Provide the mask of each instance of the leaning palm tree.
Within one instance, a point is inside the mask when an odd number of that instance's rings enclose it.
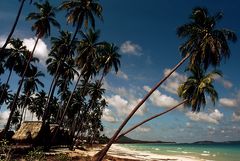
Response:
[[[50,5],[48,1],[44,1],[46,2],[42,4],[38,3],[34,3],[34,4],[37,8],[39,11],[39,13],[31,13],[27,16],[27,20],[36,20],[36,21],[32,27],[32,30],[35,30],[37,38],[34,46],[32,51],[29,55],[29,57],[26,65],[24,70],[23,71],[21,79],[19,84],[18,89],[13,101],[10,114],[6,125],[4,131],[4,133],[9,129],[10,123],[14,112],[16,108],[16,104],[19,94],[20,93],[24,78],[31,60],[33,56],[35,50],[39,40],[41,38],[44,36],[49,36],[51,32],[50,25],[51,24],[56,27],[59,28],[61,28],[60,27],[59,23],[55,20],[55,15],[54,8]]]
[[[213,83],[215,77],[216,79],[216,76],[221,76],[221,72],[215,70],[211,72],[208,74],[205,73],[205,70],[195,65],[196,66],[192,66],[187,69],[191,74],[185,82],[179,86],[178,90],[178,94],[183,100],[183,101],[169,109],[165,111],[148,118],[123,132],[116,138],[116,140],[130,132],[136,128],[149,121],[173,110],[183,104],[186,106],[191,107],[192,112],[199,112],[202,107],[205,107],[206,103],[206,98],[205,94],[209,95],[214,105],[217,99],[218,99],[218,95],[214,88]]]
[[[97,17],[101,19],[102,21],[102,7],[98,2],[98,0],[67,0],[63,2],[62,2],[59,8],[67,10],[67,21],[68,23],[72,23],[74,27],[76,24],[76,28],[75,31],[73,35],[73,40],[75,39],[77,34],[80,30],[83,24],[84,24],[85,28],[87,28],[90,21],[92,27],[95,28],[95,17]]]
[[[220,64],[221,60],[224,58],[228,58],[230,54],[230,49],[228,45],[228,41],[236,42],[237,38],[235,33],[227,29],[217,29],[217,22],[223,17],[222,11],[213,16],[209,15],[207,9],[202,8],[198,8],[194,8],[190,17],[190,23],[186,24],[182,26],[177,29],[177,35],[181,38],[187,39],[186,43],[183,44],[180,48],[183,58],[168,74],[153,87],[135,107],[122,123],[112,137],[107,145],[96,155],[97,161],[101,161],[106,154],[108,150],[119,134],[123,128],[134,114],[149,97],[163,82],[189,58],[190,58],[190,65],[193,64],[204,65],[205,69],[210,65],[216,66]]]

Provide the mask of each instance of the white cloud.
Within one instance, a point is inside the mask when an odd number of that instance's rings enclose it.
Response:
[[[119,95],[115,95],[111,97],[106,97],[106,99],[109,105],[115,108],[117,112],[118,115],[121,116],[127,115],[131,112],[134,107],[139,101],[138,99],[130,99],[129,101],[123,98]],[[143,104],[136,113],[138,115],[143,115],[146,111],[147,113],[147,110],[144,104]]]
[[[177,90],[180,84],[184,82],[185,80],[186,82],[187,77],[184,75],[180,74],[177,72],[173,72],[169,78],[165,81],[161,87],[162,88],[167,91],[174,94],[177,94]],[[164,76],[165,76],[170,73],[171,69],[165,69],[164,72]]]
[[[39,58],[41,64],[44,65],[45,65],[46,60],[48,57],[49,49],[48,51],[47,44],[41,39],[39,39],[37,46],[35,50],[34,55],[35,57]],[[36,41],[36,37],[34,38],[24,38],[23,41],[23,45],[25,45],[29,51],[33,51],[32,50]],[[0,37],[0,46],[2,46],[5,42],[6,38],[1,36]]]
[[[219,103],[223,106],[232,107],[236,107],[238,104],[236,99],[225,98],[221,98],[220,100],[219,98]]]
[[[238,112],[233,112],[232,119],[234,121],[240,121],[240,111],[236,111]]]
[[[10,111],[8,110],[4,110],[6,111],[1,111],[0,114],[0,126],[2,126],[6,124],[8,117],[10,113]]]
[[[150,100],[153,104],[154,105],[160,107],[171,107],[179,103],[178,102],[178,101],[171,97],[163,94],[158,90],[157,90],[150,96]],[[151,90],[149,86],[145,86],[143,87],[148,93]]]
[[[227,89],[232,88],[233,85],[232,82],[231,82],[228,80],[227,80],[220,76],[216,75],[215,78],[215,79]]]
[[[141,127],[137,127],[136,130],[138,132],[150,132],[152,129],[150,127],[144,126],[139,126]]]
[[[187,112],[186,115],[190,119],[194,121],[199,121],[206,122],[210,123],[219,124],[219,122],[223,117],[225,115],[218,110],[216,108],[214,111],[208,114],[209,113],[198,112],[200,113]]]
[[[35,50],[34,55],[35,57],[39,58],[41,64],[44,65],[45,65],[46,60],[48,56],[49,51],[47,47],[47,44],[41,39],[39,39],[37,46]],[[34,38],[25,38],[23,39],[23,43],[27,48],[28,50],[32,51],[33,48],[36,41],[36,37]]]
[[[139,45],[134,43],[130,41],[126,41],[121,45],[120,49],[122,53],[131,55],[135,55],[139,56],[142,55],[142,49]]]
[[[2,36],[0,36],[0,47],[2,47],[4,45],[6,38]]]
[[[122,71],[120,69],[117,73],[117,77],[121,78],[125,80],[128,80],[128,75]]]
[[[192,126],[190,122],[187,122],[186,125],[188,128],[192,128]]]
[[[111,110],[107,108],[105,108],[103,112],[102,120],[103,118],[103,120],[108,122],[115,123],[117,121],[113,114]]]

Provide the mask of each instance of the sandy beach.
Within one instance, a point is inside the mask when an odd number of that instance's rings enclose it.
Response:
[[[118,144],[113,144],[107,154],[108,156],[108,161],[113,160],[117,161],[118,160],[125,161],[123,160],[148,161],[200,161],[201,159],[191,156],[171,156],[155,154],[148,152],[137,151],[128,149],[129,148],[122,147]],[[84,156],[89,156],[91,157],[95,155],[101,148],[102,147],[95,147],[93,148],[87,148],[87,150],[83,150],[77,149],[73,152],[74,151],[66,151],[71,157]]]

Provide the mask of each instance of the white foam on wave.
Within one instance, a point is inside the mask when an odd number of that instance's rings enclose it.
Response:
[[[210,154],[202,153],[201,156],[210,156]]]
[[[172,150],[167,150],[167,152],[178,153],[180,152]]]
[[[182,152],[184,154],[188,154],[193,152],[183,151]]]
[[[211,152],[209,151],[203,151],[203,153],[205,153],[209,154]]]
[[[153,149],[156,150],[157,150],[157,151],[161,149],[157,148]]]

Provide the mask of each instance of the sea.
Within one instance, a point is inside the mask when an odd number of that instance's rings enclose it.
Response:
[[[155,144],[121,144],[120,146],[131,149],[132,150],[148,152],[162,155],[175,156],[192,156],[195,158],[199,158],[200,161],[240,161],[240,144],[159,144],[153,143]]]

